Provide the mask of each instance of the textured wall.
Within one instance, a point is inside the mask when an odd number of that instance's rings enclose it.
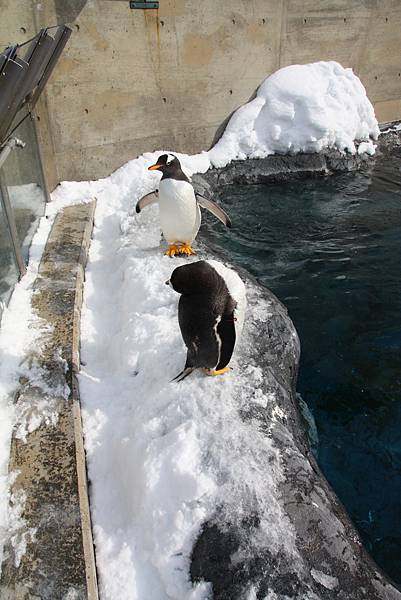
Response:
[[[0,0],[0,6],[6,5],[5,14],[16,12],[15,6],[24,4],[35,16],[38,26],[64,22],[71,23],[74,32],[59,64],[47,87],[47,101],[58,179],[81,179],[103,177],[128,160],[145,151],[164,148],[188,152],[194,152],[209,148],[230,113],[250,98],[262,80],[278,68],[290,64],[332,59],[353,67],[366,87],[381,122],[401,118],[401,35],[401,2],[397,0],[236,0],[160,0],[160,10],[130,10],[128,0],[51,0],[16,2]]]

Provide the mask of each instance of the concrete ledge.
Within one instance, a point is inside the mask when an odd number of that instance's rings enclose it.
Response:
[[[21,382],[16,401],[16,408],[23,405],[22,413],[26,414],[27,407],[42,418],[41,425],[33,431],[23,441],[13,434],[9,471],[18,473],[11,490],[11,499],[23,497],[23,530],[19,535],[27,543],[26,551],[19,560],[11,542],[5,549],[0,586],[0,600],[65,600],[98,600],[97,583],[90,517],[78,387],[76,377],[79,367],[79,348],[80,318],[84,272],[93,224],[95,202],[66,208],[57,217],[47,242],[34,288],[33,305],[38,317],[44,320],[44,328],[35,355],[30,357],[29,375]],[[46,408],[58,419],[43,418]]]

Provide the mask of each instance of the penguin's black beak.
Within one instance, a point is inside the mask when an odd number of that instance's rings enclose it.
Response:
[[[148,170],[161,170],[161,167],[163,167],[163,165],[157,163],[153,165],[148,168]]]
[[[168,280],[166,281],[165,282],[166,285],[171,285],[170,280]]]

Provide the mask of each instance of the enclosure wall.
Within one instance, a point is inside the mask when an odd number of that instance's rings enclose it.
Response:
[[[337,60],[344,66],[353,68],[364,84],[380,122],[401,119],[401,2],[397,0],[243,0],[160,0],[159,10],[131,10],[128,0],[52,0],[30,1],[1,0],[0,44],[25,39],[39,27],[64,22],[72,24],[73,35],[46,89],[47,111],[40,123],[43,137],[46,141],[45,160],[51,187],[59,180],[91,179],[107,175],[128,160],[143,152],[155,149],[169,149],[191,153],[209,148],[220,134],[227,118],[234,109],[250,99],[262,80],[278,68],[294,63],[304,63],[319,60]]]

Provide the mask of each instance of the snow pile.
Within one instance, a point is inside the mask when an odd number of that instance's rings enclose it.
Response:
[[[379,134],[379,129],[372,105],[367,97],[364,86],[350,68],[345,69],[337,62],[332,61],[301,65],[294,65],[280,69],[264,81],[258,90],[255,99],[239,108],[232,116],[221,139],[207,154],[212,166],[221,167],[233,160],[251,158],[260,158],[276,153],[318,152],[326,148],[336,148],[342,151],[356,152],[355,141],[365,141],[363,152],[374,153],[374,146],[371,139],[376,140]]]

